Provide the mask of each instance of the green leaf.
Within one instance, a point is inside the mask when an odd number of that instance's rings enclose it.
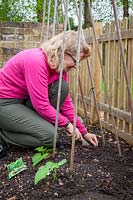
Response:
[[[40,154],[42,153],[37,153],[33,155],[32,160],[33,166],[34,166],[39,163],[39,162],[47,157],[50,153]]]
[[[35,149],[35,151],[43,153],[47,151],[47,148],[45,148],[42,146],[38,147]]]
[[[54,170],[55,169],[57,169],[61,166],[67,162],[67,161],[68,160],[64,159],[58,163],[55,163],[51,161],[47,162],[45,166],[41,166],[38,170],[35,176],[34,183],[36,186],[38,182],[43,179],[47,177],[46,176],[50,174],[50,172]]]
[[[39,151],[33,155],[32,160],[33,166],[34,166],[40,162],[42,160],[46,158],[47,158],[47,157],[52,151],[52,149],[48,149],[43,147],[43,146],[39,147],[38,147],[34,150]]]
[[[68,160],[64,159],[57,164],[60,166],[61,166],[67,162],[67,161]]]

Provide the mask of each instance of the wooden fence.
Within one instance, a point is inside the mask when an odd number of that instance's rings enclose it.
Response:
[[[122,65],[117,35],[114,22],[106,24],[103,31],[101,23],[96,23],[95,28],[102,60],[102,65],[104,73],[105,80],[104,80],[101,72],[101,68],[93,36],[92,30],[85,30],[86,39],[90,45],[91,51],[91,56],[89,59],[94,85],[94,89],[96,96],[98,106],[99,110],[100,118],[101,123],[104,128],[119,136],[128,142],[128,143],[133,144],[133,120],[131,116],[131,112],[129,104],[129,100],[127,92],[127,88]],[[130,89],[133,97],[133,16],[128,19],[126,18],[119,22],[120,27],[121,31],[122,40],[124,51],[124,57],[126,62],[129,82]],[[80,68],[80,76],[84,97],[86,103],[87,111],[91,123],[95,123],[98,122],[95,103],[93,96],[92,89],[91,91],[92,86],[90,83],[90,79],[87,62],[83,61]],[[70,91],[73,99],[75,95],[74,92],[75,82],[74,84],[75,70],[69,74],[70,82]],[[78,111],[80,115],[84,116],[83,103],[79,90],[78,99]],[[110,111],[109,106],[106,96],[107,94],[110,100],[113,115],[113,119]],[[108,93],[105,93],[105,83]]]

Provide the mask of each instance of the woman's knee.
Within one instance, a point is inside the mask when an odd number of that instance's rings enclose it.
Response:
[[[54,140],[55,130],[55,128],[53,127],[48,127],[50,128],[46,131],[48,132],[45,132],[45,133],[41,135],[41,139],[40,139],[42,143],[42,145],[48,144],[52,145]],[[58,138],[58,133],[57,135],[57,140]]]

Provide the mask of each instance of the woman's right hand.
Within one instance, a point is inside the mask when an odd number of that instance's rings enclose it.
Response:
[[[68,134],[68,136],[72,136],[73,134],[73,128],[74,128],[72,124],[70,122],[66,128],[66,130]],[[82,138],[82,136],[79,130],[76,128],[75,133],[75,139],[77,140],[81,140]]]

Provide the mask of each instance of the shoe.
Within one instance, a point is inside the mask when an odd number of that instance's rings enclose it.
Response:
[[[0,146],[0,159],[6,156],[7,155],[6,151],[6,147],[5,149],[4,147],[1,143]]]

